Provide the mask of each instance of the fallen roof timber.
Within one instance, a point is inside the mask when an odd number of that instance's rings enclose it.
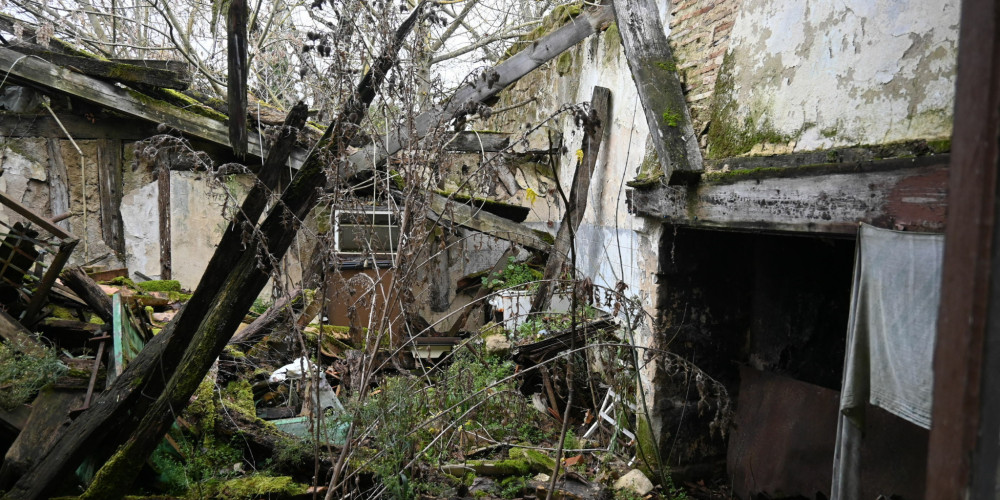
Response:
[[[430,207],[431,211],[428,215],[437,222],[450,221],[457,225],[478,231],[534,249],[548,252],[551,246],[547,233],[531,229],[524,225],[512,221],[472,206],[461,203],[431,192]]]
[[[107,78],[129,84],[138,84],[184,90],[190,86],[192,79],[191,71],[177,71],[160,67],[152,67],[120,61],[109,61],[90,57],[60,54],[32,44],[21,43],[13,46],[14,50],[23,54],[37,56],[52,63],[69,68],[86,75],[101,78]]]
[[[790,168],[775,168],[739,171],[703,175],[701,183],[690,187],[662,186],[649,190],[636,190],[632,195],[632,209],[642,215],[659,218],[668,223],[696,227],[778,231],[855,234],[860,221],[883,227],[936,232],[943,231],[947,204],[947,183],[949,154],[916,158],[884,160],[860,165],[826,165]]]
[[[161,123],[187,134],[220,144],[229,145],[229,135],[227,126],[221,122],[117,86],[108,82],[81,74],[34,57],[26,56],[12,50],[0,47],[0,70],[16,79],[75,96],[85,100],[129,115],[156,123]],[[263,156],[259,134],[251,133],[249,137],[248,152],[259,157]],[[297,148],[290,159],[293,167],[297,168],[305,157],[306,151]]]

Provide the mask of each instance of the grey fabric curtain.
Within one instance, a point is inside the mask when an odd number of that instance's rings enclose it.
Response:
[[[858,498],[860,482],[859,460],[864,430],[864,409],[866,401],[924,428],[930,427],[933,380],[932,367],[940,288],[944,236],[940,234],[916,233],[885,230],[862,224],[859,230],[852,294],[852,303],[847,335],[847,344],[833,476],[832,499],[852,500]]]

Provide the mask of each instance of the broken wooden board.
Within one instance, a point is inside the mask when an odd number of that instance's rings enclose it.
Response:
[[[373,165],[378,165],[402,149],[404,144],[411,144],[412,139],[423,139],[433,130],[446,124],[454,118],[466,114],[477,103],[481,103],[495,96],[522,77],[581,41],[605,28],[614,19],[611,6],[604,5],[590,11],[585,12],[557,30],[534,42],[529,46],[496,66],[486,71],[472,82],[456,91],[443,109],[427,111],[414,118],[412,130],[400,130],[377,147],[369,146],[350,156],[349,171],[341,172],[336,178],[345,179]]]
[[[161,123],[187,134],[229,147],[228,126],[218,120],[197,114],[131,90],[124,89],[105,81],[74,72],[66,68],[41,60],[24,56],[10,49],[0,47],[0,68],[12,78],[71,95],[128,115],[155,123]],[[264,156],[259,135],[253,132],[248,139],[248,153],[260,157]],[[295,148],[290,159],[292,167],[299,168],[307,152],[300,148]]]
[[[860,221],[880,227],[937,232],[943,231],[947,206],[947,186],[949,154],[924,157],[886,160],[860,164],[837,164],[748,170],[703,174],[701,184],[684,188],[662,186],[647,190],[634,190],[631,195],[631,209],[641,215],[658,218],[666,223],[695,227],[844,234],[854,236]]]
[[[108,358],[109,364],[107,374],[107,383],[109,387],[118,376],[122,374],[128,363],[137,356],[145,344],[141,329],[136,325],[136,321],[132,314],[130,309],[120,293],[116,293],[112,298],[113,321],[112,326],[112,350]]]
[[[460,203],[437,194],[430,193],[430,208],[433,213],[429,215],[431,219],[439,223],[447,222],[471,229],[513,242],[526,247],[547,252],[551,246],[550,240],[551,236],[546,233],[534,230],[520,224],[471,206]]]
[[[42,357],[44,354],[44,349],[37,341],[32,333],[26,329],[12,317],[0,308],[0,336],[10,344],[8,345],[18,351],[37,357]]]
[[[676,64],[660,19],[659,9],[653,0],[613,0],[615,15],[627,61],[636,85],[663,174],[670,184],[690,182],[703,169],[701,152],[693,128],[683,89],[677,73]]]
[[[571,187],[561,224],[558,230],[553,248],[548,257],[541,281],[532,301],[530,312],[535,313],[548,309],[551,301],[555,281],[562,273],[563,267],[572,252],[576,233],[586,211],[591,181],[596,165],[607,124],[611,115],[611,92],[607,88],[595,86],[592,94],[590,114],[584,128],[585,133],[582,146],[583,157],[577,164],[573,175]]]
[[[189,87],[192,80],[191,72],[178,72],[166,69],[147,67],[131,64],[126,62],[102,60],[95,57],[69,55],[53,52],[40,46],[24,43],[11,45],[11,49],[26,55],[36,56],[57,65],[66,67],[84,75],[121,82],[127,84],[139,84],[183,90]]]

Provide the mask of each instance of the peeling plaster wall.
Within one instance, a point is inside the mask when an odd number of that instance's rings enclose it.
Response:
[[[717,83],[709,143],[710,156],[722,157],[745,153],[782,153],[854,145],[880,144],[906,140],[949,138],[951,131],[958,32],[959,1],[891,0],[848,0],[844,2],[744,0],[731,35],[730,48]]]
[[[98,169],[96,163],[97,141],[77,141],[83,157],[69,141],[59,140],[55,142],[59,159],[66,168],[65,197],[69,202],[68,211],[74,215],[57,224],[81,240],[70,256],[69,265],[79,265],[96,260],[111,267],[116,267],[121,265],[112,249],[104,242],[100,217],[100,197],[98,189]],[[49,218],[61,213],[52,213],[53,190],[58,188],[52,173],[53,162],[46,139],[36,138],[0,138],[0,190],[37,214]],[[13,215],[4,208],[0,208],[0,220],[6,223],[24,220],[18,216]],[[84,215],[83,193],[86,193],[86,218]],[[80,190],[85,183],[86,189]]]
[[[626,205],[626,182],[634,177],[646,154],[649,132],[617,31],[613,28],[588,39],[524,78],[501,94],[499,108],[534,99],[530,105],[500,114],[489,121],[486,128],[515,132],[514,142],[523,134],[536,128],[516,150],[543,150],[549,147],[548,136],[561,137],[564,151],[559,158],[560,171],[556,174],[568,194],[583,136],[583,130],[575,124],[571,113],[563,113],[551,118],[563,105],[590,102],[595,84],[611,89],[611,119],[606,131],[588,195],[588,205],[578,233],[579,269],[596,284],[612,288],[621,280],[627,285],[626,295],[642,297],[650,305],[649,294],[653,291],[652,275],[656,267],[654,252],[645,251],[654,247],[659,238],[659,224],[650,224],[629,214]],[[554,234],[561,220],[564,208],[551,173],[539,173],[532,162],[512,166],[519,186],[511,202],[532,207],[526,223]],[[539,195],[533,201],[525,195],[529,187]]]
[[[170,178],[172,278],[178,280],[184,288],[192,289],[197,285],[228,224],[228,219],[223,211],[227,196],[226,190],[202,173],[186,171],[173,171]],[[126,238],[127,265],[131,273],[139,272],[156,279],[160,274],[160,242],[158,221],[159,213],[157,197],[158,191],[157,181],[153,181],[124,193],[122,204],[122,213]],[[241,179],[229,182],[226,187],[241,199],[245,195],[249,181]],[[233,207],[236,202],[230,199],[229,207]]]

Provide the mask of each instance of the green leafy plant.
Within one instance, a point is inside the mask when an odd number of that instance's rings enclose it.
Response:
[[[497,273],[490,273],[482,278],[483,286],[489,289],[513,288],[526,284],[531,283],[527,289],[530,291],[537,289],[537,283],[534,283],[542,278],[542,273],[523,262],[517,262],[514,257],[509,257],[508,262],[504,269]]]

